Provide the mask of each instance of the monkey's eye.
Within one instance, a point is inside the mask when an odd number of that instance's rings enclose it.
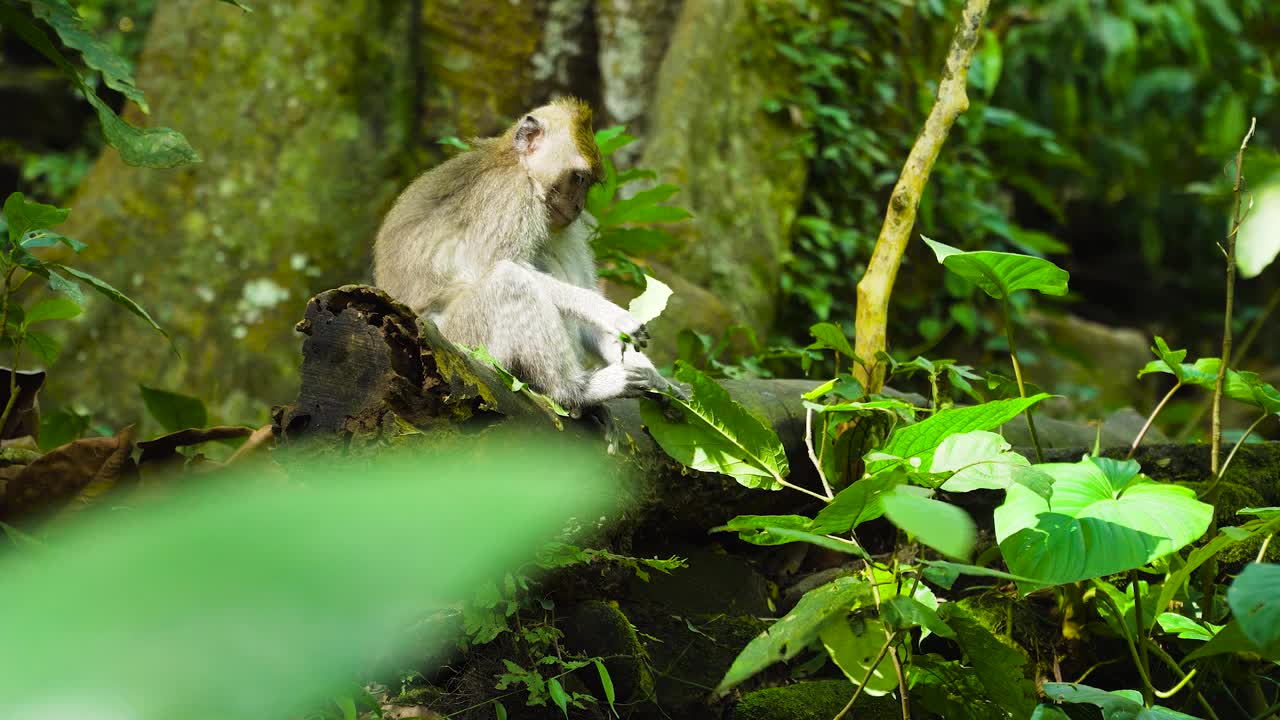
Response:
[[[575,182],[580,186],[584,186],[589,184],[589,179],[586,173],[580,172],[576,172],[574,175]]]

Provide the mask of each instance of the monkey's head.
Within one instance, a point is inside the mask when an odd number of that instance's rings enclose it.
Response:
[[[603,178],[603,160],[594,138],[591,109],[585,102],[565,97],[527,113],[508,133],[520,163],[527,172],[545,201],[549,223],[553,229],[562,229],[576,220],[584,209],[589,188]]]

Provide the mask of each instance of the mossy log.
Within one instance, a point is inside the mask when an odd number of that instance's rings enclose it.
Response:
[[[644,478],[642,494],[659,499],[677,528],[698,535],[739,513],[777,513],[810,511],[811,501],[795,493],[776,493],[745,489],[726,477],[691,471],[670,460],[644,429],[635,399],[608,403],[609,424],[598,415],[576,420],[559,414],[542,398],[525,390],[513,391],[497,372],[446,340],[435,326],[374,287],[348,284],[313,296],[297,329],[306,337],[302,349],[301,386],[297,400],[273,410],[273,430],[280,443],[295,446],[308,439],[307,447],[347,453],[373,450],[406,433],[453,438],[500,425],[512,425],[610,444]],[[787,450],[793,482],[816,490],[820,487],[804,446],[804,410],[799,396],[814,385],[813,380],[722,380],[729,394],[774,428]],[[1280,442],[1248,445],[1236,456],[1226,478],[1229,485],[1247,489],[1248,504],[1276,504],[1280,493]],[[1157,479],[1200,483],[1208,479],[1208,447],[1204,445],[1154,445],[1141,448],[1137,456],[1145,471]],[[1048,427],[1049,461],[1075,461],[1089,449],[1055,441],[1055,435],[1069,441],[1077,439],[1082,428],[1062,423],[1062,433]],[[1121,458],[1127,450],[1127,435],[1103,428],[1103,455]]]

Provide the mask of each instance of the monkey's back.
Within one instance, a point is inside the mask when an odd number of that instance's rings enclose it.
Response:
[[[461,154],[424,173],[403,191],[384,220],[374,244],[374,283],[423,316],[441,312],[460,291],[484,277],[501,259],[533,263],[548,234],[545,210],[528,177],[522,174],[513,153],[498,140],[480,140],[472,151]]]

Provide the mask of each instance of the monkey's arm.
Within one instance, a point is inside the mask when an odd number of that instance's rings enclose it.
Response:
[[[600,329],[616,337],[621,334],[629,335],[638,345],[643,345],[648,336],[641,324],[625,310],[611,302],[597,291],[571,284],[528,265],[502,261],[517,267],[542,290],[560,312],[586,325]]]

